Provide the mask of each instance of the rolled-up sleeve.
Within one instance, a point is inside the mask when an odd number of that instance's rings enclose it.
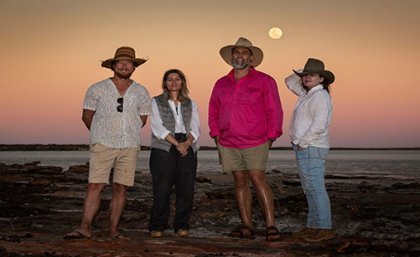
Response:
[[[195,102],[196,101],[192,101],[192,114],[190,126],[190,132],[194,139],[194,143],[195,142],[199,139],[201,132],[200,124],[199,113],[197,105]]]
[[[301,78],[297,75],[294,73],[292,73],[292,74],[287,77],[286,76],[285,83],[288,89],[296,95],[299,96],[306,94],[306,90],[303,87],[301,83]]]
[[[141,116],[142,115],[150,115],[151,111],[151,104],[149,92],[143,87],[141,87],[141,93],[140,97],[141,101],[139,111]]]
[[[98,99],[97,95],[95,93],[94,87],[90,87],[87,91],[85,95],[83,105],[83,109],[95,111],[97,109]]]

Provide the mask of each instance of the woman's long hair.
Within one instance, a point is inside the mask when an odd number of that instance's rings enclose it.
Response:
[[[324,89],[328,92],[329,95],[330,93],[330,85],[331,83],[326,84],[328,83],[324,83],[322,84]],[[323,77],[324,79],[325,82],[325,77]]]
[[[181,103],[182,102],[185,100],[189,99],[188,94],[189,96],[189,90],[187,86],[187,83],[185,75],[183,72],[177,69],[171,69],[167,71],[166,71],[163,77],[162,84],[162,90],[163,88],[164,92],[168,92],[168,90],[166,86],[166,81],[169,75],[173,73],[174,73],[178,74],[182,82],[181,84],[181,88],[178,95],[178,99]]]

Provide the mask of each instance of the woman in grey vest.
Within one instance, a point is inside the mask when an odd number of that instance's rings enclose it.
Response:
[[[189,92],[185,76],[180,70],[172,69],[165,72],[162,83],[163,92],[162,94],[152,98],[151,124],[152,132],[151,152],[150,161],[150,169],[152,176],[154,200],[149,223],[150,236],[155,238],[163,236],[163,231],[168,227],[168,223],[170,212],[170,196],[173,187],[175,187],[176,199],[176,211],[173,223],[173,229],[177,236],[184,237],[188,236],[189,225],[192,209],[194,190],[194,185],[197,167],[197,153],[198,147],[196,142],[200,135],[199,115],[196,103],[187,96]]]

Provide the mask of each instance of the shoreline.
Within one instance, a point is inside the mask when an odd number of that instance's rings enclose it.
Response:
[[[89,150],[89,144],[0,144],[0,151],[85,151]],[[330,150],[356,150],[360,151],[367,150],[386,150],[384,151],[393,150],[420,150],[420,147],[331,147]],[[213,146],[200,146],[200,150],[210,150],[215,151],[218,149]],[[273,147],[270,149],[275,151],[279,150],[292,150],[292,147]],[[141,146],[141,150],[150,150],[150,146]]]

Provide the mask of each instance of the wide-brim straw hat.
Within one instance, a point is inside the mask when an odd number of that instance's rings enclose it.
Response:
[[[334,74],[330,71],[329,70],[325,70],[325,66],[323,62],[320,60],[313,58],[308,58],[308,59],[304,67],[302,72],[299,72],[295,70],[293,70],[295,74],[296,74],[300,77],[302,77],[307,74],[314,73],[314,74],[318,74],[323,77],[324,77],[324,83],[327,84],[331,84],[334,82],[335,78]]]
[[[262,62],[263,58],[263,51],[259,48],[255,46],[252,45],[251,41],[245,38],[241,37],[240,37],[234,45],[229,45],[224,47],[220,49],[219,53],[226,63],[232,66],[232,50],[237,47],[244,47],[249,49],[252,53],[253,58],[251,64],[253,67],[257,67]]]
[[[101,66],[107,68],[111,69],[112,63],[115,61],[124,60],[128,60],[132,61],[135,67],[137,67],[146,62],[148,60],[140,58],[136,58],[135,54],[135,50],[131,47],[126,46],[122,46],[117,49],[113,58],[108,59],[102,62]]]

